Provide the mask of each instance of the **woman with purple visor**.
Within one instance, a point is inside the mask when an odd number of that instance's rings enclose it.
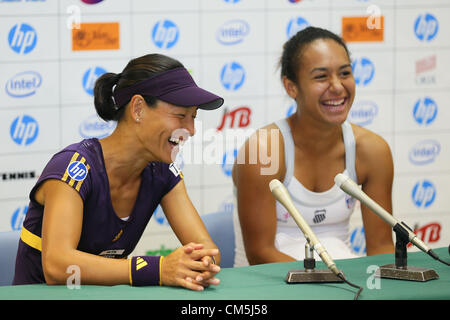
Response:
[[[219,284],[216,274],[220,271],[220,254],[187,194],[182,174],[173,162],[180,142],[187,135],[178,135],[179,131],[194,135],[194,121],[198,109],[211,110],[219,108],[223,103],[223,99],[197,86],[189,73],[178,60],[159,54],[150,54],[131,60],[120,74],[106,73],[97,80],[94,91],[94,102],[98,115],[106,121],[117,121],[116,130],[109,136],[102,139],[91,138],[68,146],[53,156],[46,166],[30,194],[30,204],[24,221],[20,239],[13,284],[45,283],[50,284],[67,284],[69,276],[73,279],[73,270],[77,270],[80,284],[146,286],[153,285],[180,286],[194,290],[203,290],[206,286]],[[160,204],[172,228],[182,246],[165,257],[157,256],[130,256],[142,235],[153,213]]]

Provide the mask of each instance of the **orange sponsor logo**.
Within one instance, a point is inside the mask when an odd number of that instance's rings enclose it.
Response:
[[[79,29],[72,29],[72,50],[75,51],[100,50],[115,50],[120,49],[120,30],[118,22],[105,22],[103,23],[81,23]]]
[[[382,16],[373,17],[369,16],[362,17],[342,17],[342,38],[347,42],[380,42],[384,41],[384,17]],[[371,20],[377,19],[376,23]]]

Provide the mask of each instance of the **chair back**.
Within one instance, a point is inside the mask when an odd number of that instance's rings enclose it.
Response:
[[[4,232],[0,232],[0,286],[7,286],[12,285],[15,269],[15,263],[17,252],[20,235],[20,231],[8,231]]]
[[[228,211],[222,211],[224,212],[219,212],[203,215],[201,217],[211,237],[214,242],[219,248],[221,255],[221,261],[220,266],[224,268],[228,268],[233,267],[234,263],[235,249],[235,240],[233,223],[232,218],[232,212]]]

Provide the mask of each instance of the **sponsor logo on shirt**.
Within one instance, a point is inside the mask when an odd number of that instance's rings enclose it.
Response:
[[[76,160],[81,156],[78,152],[75,152],[71,159],[69,164],[61,180],[68,183],[73,188],[75,184],[75,190],[79,191],[83,182],[87,176],[90,166],[86,163],[86,159],[82,155],[80,160]],[[70,181],[69,179],[70,176]]]
[[[326,219],[326,209],[315,210],[314,215],[313,222],[316,224],[320,223]]]
[[[182,178],[183,178],[181,171],[174,162],[169,165],[169,169],[176,177],[179,176]]]

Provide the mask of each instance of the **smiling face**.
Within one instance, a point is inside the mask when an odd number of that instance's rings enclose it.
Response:
[[[352,72],[350,60],[344,47],[335,41],[330,39],[317,39],[306,46],[299,57],[300,61],[300,66],[297,75],[297,83],[285,78],[283,80],[287,93],[297,101],[298,106],[301,117],[307,117],[316,121],[337,124],[344,122],[353,102],[355,94],[355,83]]]
[[[194,122],[197,112],[198,107],[181,107],[159,100],[154,108],[146,106],[140,110],[140,114],[136,119],[139,124],[137,130],[137,138],[150,155],[150,158],[156,161],[161,161],[166,163],[170,163],[174,161],[179,148],[179,145],[195,134]]]

